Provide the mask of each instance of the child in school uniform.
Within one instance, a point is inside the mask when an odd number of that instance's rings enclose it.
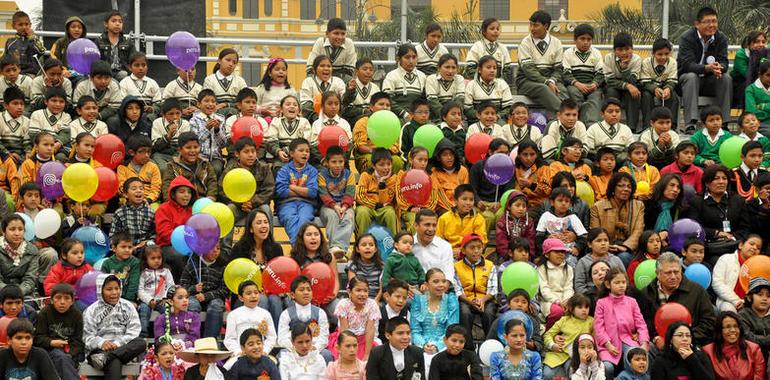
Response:
[[[531,141],[535,143],[539,143],[542,137],[542,133],[540,129],[529,124],[529,110],[526,104],[521,102],[515,102],[511,107],[511,112],[508,117],[507,124],[503,125],[502,129],[503,133],[503,138],[510,144],[512,149],[516,147],[524,141]]]
[[[586,127],[582,122],[578,120],[578,104],[573,100],[568,98],[562,101],[559,107],[559,111],[556,113],[557,119],[550,123],[540,141],[540,145],[543,159],[549,160],[558,158],[564,138],[575,137],[582,142],[585,142],[587,137],[587,131]]]
[[[514,163],[515,184],[514,189],[521,192],[527,196],[529,205],[533,207],[539,206],[547,197],[547,192],[550,188],[550,184],[546,187],[542,186],[538,178],[548,176],[549,168],[540,155],[540,150],[535,142],[525,140],[516,147],[517,154]]]
[[[338,94],[340,98],[344,96],[346,86],[342,79],[332,75],[332,61],[330,57],[326,55],[318,55],[312,62],[313,75],[306,78],[302,82],[299,94],[299,100],[303,117],[311,123],[318,119],[321,108],[321,97],[324,92],[331,91]]]
[[[482,103],[491,103],[495,108],[498,118],[497,122],[501,125],[507,120],[513,100],[509,86],[504,80],[495,76],[497,70],[496,66],[498,62],[491,56],[487,55],[480,58],[478,62],[478,74],[473,80],[469,82],[465,90],[465,97],[464,101],[465,111],[465,115],[469,122],[477,121],[479,117],[477,110]]]
[[[441,43],[443,36],[443,31],[441,27],[438,23],[431,23],[424,28],[425,40],[416,47],[417,53],[417,61],[416,65],[417,69],[423,72],[427,77],[437,73],[440,66],[439,59],[449,53],[448,49]],[[455,68],[458,66],[455,58]]]
[[[147,59],[145,54],[141,52],[135,52],[129,56],[128,63],[128,67],[132,74],[121,80],[119,84],[124,96],[134,96],[141,102],[143,114],[151,123],[157,117],[162,97],[161,91],[156,81],[151,78],[147,77],[148,67]]]
[[[45,97],[45,107],[37,110],[31,114],[27,139],[30,143],[35,140],[36,135],[42,131],[46,131],[54,135],[56,139],[56,143],[55,152],[59,152],[63,145],[62,141],[68,142],[69,132],[67,126],[72,120],[69,113],[65,112],[67,101],[69,96],[63,88],[54,87],[46,90]],[[67,136],[59,136],[63,132]]]
[[[441,110],[444,104],[451,101],[457,102],[461,104],[465,101],[465,81],[461,74],[457,74],[458,64],[458,60],[454,55],[447,53],[438,58],[438,72],[428,75],[426,79],[425,92],[431,108],[431,120],[441,120]],[[420,52],[420,48],[418,48],[418,53]]]
[[[488,229],[484,216],[475,209],[476,193],[473,186],[469,184],[461,184],[456,187],[453,195],[457,206],[441,215],[438,220],[436,232],[436,236],[440,237],[451,244],[456,257],[459,257],[462,250],[462,243],[465,237],[470,234],[476,235],[485,246],[487,242],[487,233]]]
[[[459,185],[469,183],[469,173],[466,167],[461,164],[462,159],[457,152],[454,145],[448,139],[444,138],[437,144],[432,160],[430,160],[429,167],[433,183],[439,185],[436,190],[438,198],[437,209],[442,213],[452,209],[456,204],[454,197],[455,188]]]
[[[754,185],[760,174],[767,171],[760,167],[764,155],[762,145],[756,141],[749,141],[744,144],[741,149],[741,155],[740,157],[742,162],[738,167],[731,169],[731,176],[729,176],[729,189],[735,194],[746,199],[747,202],[758,196],[759,190]]]
[[[268,129],[269,123],[258,113],[259,105],[257,95],[255,91],[249,87],[245,87],[239,91],[235,101],[236,107],[239,112],[227,118],[224,123],[224,132],[229,136],[236,121],[242,117],[247,116],[256,119],[263,133]],[[260,157],[264,158],[264,154],[260,154]],[[226,142],[230,145],[230,140]]]
[[[474,79],[478,74],[481,69],[481,64],[480,59],[485,56],[492,56],[496,63],[495,74],[495,78],[509,78],[512,68],[512,64],[507,46],[498,42],[501,32],[501,23],[495,18],[487,18],[482,21],[480,29],[482,39],[474,43],[469,50],[466,56],[465,78]]]
[[[463,107],[461,102],[449,101],[442,106],[440,116],[443,121],[439,126],[445,138],[449,140],[454,146],[457,152],[464,158],[464,148],[467,135],[467,132],[463,123]]]
[[[0,72],[3,76],[3,78],[0,82],[0,90],[3,94],[8,88],[14,87],[19,89],[24,94],[25,104],[30,100],[32,93],[32,84],[33,80],[30,76],[20,74],[21,69],[18,58],[12,54],[4,54],[0,59]]]
[[[379,321],[377,330],[380,341],[383,346],[389,343],[385,335],[386,324],[391,318],[398,317],[410,319],[410,312],[407,303],[412,288],[417,291],[417,285],[424,281],[425,274],[418,260],[409,251],[409,255],[401,255],[401,259],[396,260],[391,259],[394,276],[389,278],[382,290],[382,294],[384,302],[380,308],[381,319]],[[396,235],[395,241],[400,241],[409,242],[409,247],[411,248],[412,235],[403,231]],[[400,278],[408,278],[413,277],[412,281],[416,285],[411,285]],[[388,272],[383,271],[383,276]],[[394,250],[394,254],[398,251]]]
[[[30,107],[33,111],[46,108],[46,94],[48,90],[56,88],[62,90],[66,95],[65,99],[67,107],[72,104],[71,96],[73,89],[71,81],[64,76],[64,66],[60,60],[53,58],[48,58],[43,64],[43,70],[45,74],[36,77],[32,80],[30,100]]]
[[[331,62],[332,75],[347,83],[354,78],[354,68],[358,59],[353,40],[346,37],[347,29],[344,20],[337,18],[331,18],[327,23],[327,27],[325,37],[319,37],[314,44],[309,55],[307,60],[306,71],[308,76],[312,76],[315,71],[315,65],[314,60],[319,56],[326,55],[330,58]]]
[[[91,72],[88,79],[80,81],[75,88],[73,92],[72,99],[74,103],[80,104],[80,99],[86,96],[91,97],[97,105],[98,119],[105,123],[116,124],[118,121],[116,115],[124,96],[117,81],[112,78],[112,72],[108,63],[104,61],[95,61],[91,67]]]
[[[673,117],[672,124],[676,125],[678,110],[678,98],[674,91],[678,81],[676,58],[672,56],[673,46],[666,38],[660,38],[654,41],[652,48],[652,56],[643,60],[641,64],[639,82],[642,89],[641,103],[642,119],[642,126],[646,127],[650,125],[653,108],[664,107],[668,109]]]
[[[770,168],[770,139],[758,132],[760,125],[760,123],[756,115],[750,112],[744,111],[739,117],[738,122],[741,132],[738,136],[747,141],[756,141],[762,144],[764,155],[761,167]]]
[[[622,102],[622,108],[625,114],[627,125],[634,130],[638,129],[639,111],[641,103],[641,94],[639,81],[641,70],[642,59],[633,50],[633,41],[631,35],[625,32],[620,32],[613,38],[613,52],[606,54],[604,58],[604,70],[606,82],[606,97],[618,99]]]
[[[392,174],[392,154],[384,148],[376,148],[372,154],[372,168],[366,172],[361,173],[356,189],[356,201],[358,205],[355,213],[356,227],[359,234],[365,233],[373,222],[383,225],[394,234],[398,232],[398,219],[395,208],[396,204],[395,194],[399,185],[395,181],[397,177]]]
[[[98,105],[95,99],[90,96],[86,95],[79,98],[76,109],[79,117],[71,122],[68,126],[70,140],[66,143],[68,147],[71,147],[70,156],[75,153],[78,142],[77,137],[84,133],[91,135],[94,139],[99,136],[109,133],[107,124],[99,120],[99,112]],[[82,156],[86,152],[80,152]]]
[[[696,144],[697,150],[695,158],[695,164],[704,168],[714,164],[720,164],[719,149],[723,142],[733,135],[722,128],[722,112],[718,106],[708,106],[701,111],[701,120],[703,127],[691,136],[690,141]]]
[[[200,157],[206,159],[213,168],[216,175],[219,176],[222,172],[225,158],[223,152],[229,142],[229,134],[225,126],[225,117],[216,112],[217,99],[213,91],[206,88],[200,92],[198,97],[199,105],[199,111],[193,114],[193,116],[190,120],[190,131],[198,136],[200,144]]]
[[[413,141],[414,135],[419,128],[429,122],[429,118],[430,110],[428,100],[422,97],[420,97],[410,104],[409,111],[410,121],[404,124],[401,130],[399,142],[402,154],[402,157],[407,158],[413,146]],[[458,128],[462,130],[461,121],[457,124],[461,126]],[[464,143],[464,134],[462,140]]]
[[[466,135],[466,141],[472,136],[479,133],[486,134],[494,138],[503,138],[504,136],[503,127],[497,123],[498,119],[498,113],[494,104],[489,101],[483,101],[476,106],[475,117],[477,121],[469,126]]]
[[[339,114],[341,103],[341,96],[335,92],[327,91],[322,94],[321,101],[321,109],[316,120],[313,123],[311,131],[311,160],[311,164],[318,166],[321,160],[321,156],[318,150],[318,137],[323,129],[329,126],[335,125],[345,131],[349,142],[353,138],[351,125],[345,119],[341,118]]]
[[[563,69],[563,79],[569,95],[573,99],[577,101],[580,106],[580,120],[588,125],[600,120],[599,109],[603,96],[600,88],[604,85],[603,59],[600,51],[592,46],[594,35],[594,28],[588,24],[579,24],[574,31],[574,39],[576,46],[568,49],[564,52]]]
[[[177,152],[178,144],[178,139],[180,135],[191,130],[191,127],[188,121],[182,118],[182,105],[176,100],[172,98],[164,101],[161,107],[161,112],[162,116],[153,121],[151,132],[152,146],[151,154],[152,161],[156,163],[162,174],[169,162]]]
[[[592,125],[588,128],[585,143],[586,149],[590,152],[605,146],[612,148],[618,153],[618,161],[624,162],[627,157],[624,151],[635,139],[631,130],[628,126],[620,122],[621,110],[621,104],[618,99],[609,97],[605,101],[601,108],[603,120]]]
[[[303,138],[308,141],[311,139],[312,127],[309,121],[300,115],[300,108],[299,99],[293,95],[288,95],[280,101],[280,116],[273,118],[268,128],[264,133],[264,141],[268,159],[272,159],[273,171],[275,175],[281,167],[290,161],[289,151],[289,147],[292,141],[297,138]]]
[[[196,73],[195,67],[187,71],[176,68],[177,78],[168,83],[163,89],[162,98],[163,102],[173,99],[181,104],[182,115],[185,119],[189,119],[193,113],[197,111],[197,99],[198,93],[202,90],[202,86],[195,81]]]
[[[563,84],[563,50],[560,40],[548,32],[551,26],[551,15],[544,11],[538,9],[529,18],[529,26],[530,34],[523,39],[518,50],[519,72],[516,78],[516,82],[519,93],[526,94],[536,103],[544,106],[547,111],[554,113],[560,109],[560,102],[570,96]]]
[[[226,119],[226,118],[237,112],[234,102],[237,95],[240,90],[249,86],[242,77],[234,72],[239,60],[239,56],[236,50],[231,48],[225,48],[218,54],[218,60],[213,69],[213,73],[205,78],[203,84],[203,89],[209,89],[213,91],[216,98],[216,111]],[[200,103],[200,93],[198,97]]]
[[[26,157],[26,151],[24,148],[24,142],[28,133],[30,121],[24,114],[25,100],[25,96],[19,88],[15,87],[8,87],[3,94],[3,98],[5,105],[5,111],[2,112],[0,119],[0,158],[3,162],[9,159],[18,166]]]
[[[284,98],[290,95],[298,98],[296,90],[292,88],[287,78],[288,65],[284,59],[280,57],[275,57],[270,59],[264,74],[259,84],[254,88],[257,98],[257,102],[258,106],[257,113],[264,117],[273,119],[281,115],[281,103]]]
[[[375,147],[368,137],[367,123],[369,118],[368,116],[363,116],[357,121],[353,130],[353,145],[356,170],[361,174],[372,167],[371,158],[371,154]],[[382,110],[390,110],[391,104],[389,95],[384,92],[378,92],[370,96],[369,112],[372,113]],[[389,149],[392,155],[393,169],[393,173],[399,173],[404,166],[404,162],[400,156],[401,151],[398,143],[394,143]]]
[[[391,107],[392,111],[404,121],[408,121],[407,114],[411,104],[417,99],[424,96],[425,89],[426,77],[424,73],[416,69],[416,50],[412,44],[402,44],[399,48],[396,55],[397,63],[397,67],[388,73],[382,83],[382,90],[390,95],[392,104]]]
[[[656,107],[651,110],[649,115],[645,112],[645,117],[650,123],[648,129],[642,132],[639,137],[639,141],[645,144],[649,151],[649,163],[659,169],[661,169],[675,161],[675,148],[680,143],[680,138],[677,132],[672,129],[674,119],[668,108],[660,107]]]
[[[356,77],[348,83],[345,94],[342,100],[341,116],[350,124],[355,125],[361,118],[370,114],[369,106],[373,95],[380,92],[380,87],[371,80],[374,74],[374,67],[370,58],[361,58],[356,63]]]

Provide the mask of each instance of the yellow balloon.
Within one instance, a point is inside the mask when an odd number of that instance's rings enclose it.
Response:
[[[255,282],[260,290],[262,290],[262,278],[261,271],[258,265],[252,260],[244,258],[239,258],[230,262],[226,267],[223,275],[226,286],[236,295],[238,292],[238,288],[243,281],[250,280]]]
[[[201,212],[213,216],[218,223],[220,228],[220,238],[224,238],[234,227],[234,216],[232,211],[224,204],[219,202],[215,202],[205,207]]]
[[[82,202],[91,198],[96,192],[98,185],[98,177],[96,171],[89,165],[85,163],[75,163],[64,170],[62,177],[62,184],[65,194],[71,199],[77,202]]]
[[[638,183],[637,181],[636,193],[639,194],[648,194],[650,191],[650,186],[649,182],[645,181],[639,181]]]
[[[595,198],[594,192],[592,188],[587,182],[583,181],[576,181],[576,195],[586,203],[588,207],[592,207],[594,203]]]
[[[254,175],[244,168],[236,168],[236,169],[229,171],[224,177],[222,185],[225,194],[228,198],[237,203],[243,203],[249,201],[253,196],[256,190],[256,181]]]

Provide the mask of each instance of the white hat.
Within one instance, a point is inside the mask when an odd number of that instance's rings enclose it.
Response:
[[[195,340],[193,349],[188,348],[177,353],[177,356],[181,359],[187,362],[195,363],[199,362],[198,355],[211,355],[216,356],[214,360],[218,361],[226,359],[230,357],[232,353],[229,351],[223,351],[219,349],[216,339],[212,337],[207,338],[203,338]]]

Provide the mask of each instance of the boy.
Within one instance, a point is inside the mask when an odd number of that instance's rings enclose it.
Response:
[[[674,153],[675,161],[660,170],[661,176],[671,172],[679,175],[682,179],[684,186],[690,185],[697,193],[701,193],[702,187],[701,178],[703,174],[703,170],[697,166],[693,164],[698,151],[697,145],[691,141],[684,141],[677,144]]]
[[[675,161],[675,148],[679,144],[680,138],[676,131],[672,130],[673,118],[671,112],[668,108],[660,107],[656,107],[649,111],[644,111],[645,120],[649,120],[649,128],[641,133],[639,137],[639,141],[645,144],[649,151],[649,157],[648,162],[659,170]]]
[[[57,87],[53,87],[46,90],[45,95],[45,108],[34,111],[30,117],[28,133],[25,137],[25,151],[30,151],[36,136],[42,131],[46,131],[56,136],[56,141],[53,152],[57,152],[61,149],[63,141],[69,142],[69,130],[68,126],[72,121],[69,113],[65,111],[68,96],[64,89]]]
[[[38,74],[40,67],[39,59],[41,59],[46,51],[42,38],[34,34],[30,18],[28,14],[22,11],[16,11],[12,17],[12,26],[16,31],[16,35],[7,39],[5,44],[4,53],[7,56],[14,56],[20,63],[21,73],[33,77]]]
[[[459,184],[454,191],[454,198],[457,204],[453,209],[446,212],[439,217],[437,226],[436,235],[442,238],[451,244],[456,258],[461,250],[463,243],[468,234],[472,234],[477,235],[484,247],[487,242],[487,226],[483,215],[475,210],[476,194],[471,184]]]
[[[106,61],[110,70],[109,75],[120,81],[127,77],[129,70],[128,65],[129,57],[136,52],[133,42],[125,37],[123,33],[123,18],[121,13],[117,10],[113,10],[104,18],[104,26],[105,30],[96,41],[101,55],[101,60]]]
[[[29,305],[24,304],[24,294],[19,286],[13,284],[9,284],[0,290],[0,317],[29,319],[34,324],[37,320],[37,311]]]
[[[369,116],[362,116],[357,121],[353,129],[353,141],[355,165],[358,173],[363,173],[372,167],[371,158],[371,154],[375,147],[368,137],[367,126]],[[390,110],[391,104],[390,98],[388,94],[384,92],[378,92],[371,95],[370,103],[368,109],[370,114],[382,110]],[[392,155],[394,173],[400,172],[404,165],[404,161],[400,157],[401,152],[398,143],[394,143],[389,149]]]
[[[104,61],[97,61],[92,64],[89,79],[79,82],[75,88],[72,97],[74,102],[79,104],[80,97],[89,96],[95,100],[98,107],[98,116],[99,120],[114,126],[118,121],[116,117],[117,111],[123,99],[123,94],[117,82],[112,78],[109,64]]]
[[[200,312],[205,310],[206,316],[202,337],[219,337],[220,331],[223,321],[223,316],[225,305],[225,299],[230,294],[224,283],[223,275],[226,262],[220,255],[221,251],[218,245],[213,249],[202,256],[202,261],[199,265],[190,260],[182,260],[188,262],[184,266],[184,271],[181,276],[180,286],[185,287],[191,296],[189,310],[193,312]]]
[[[134,248],[134,240],[131,236],[128,231],[120,231],[111,236],[110,242],[112,251],[115,253],[104,261],[101,268],[102,272],[115,275],[121,282],[121,288],[125,290],[122,295],[123,298],[132,302],[136,301],[139,279],[141,273],[140,262],[138,258],[132,255]]]
[[[626,158],[625,151],[629,144],[635,140],[631,130],[627,125],[620,123],[621,111],[621,104],[619,100],[608,96],[601,108],[603,121],[591,125],[588,129],[585,144],[589,152],[593,152],[597,149],[606,146],[615,150],[618,155],[618,159],[622,164]]]
[[[104,371],[105,378],[120,378],[122,371],[122,366],[138,357],[145,351],[146,345],[145,341],[139,337],[140,329],[140,320],[134,304],[121,298],[121,280],[113,274],[100,274],[96,280],[97,302],[89,306],[83,314],[83,338],[86,348],[86,356],[89,364],[96,369]]]
[[[711,265],[707,262],[704,262],[705,252],[706,248],[704,242],[695,237],[690,237],[685,240],[681,254],[682,256],[682,266],[684,271],[689,265],[699,263],[704,265],[711,269]]]
[[[506,295],[501,292],[500,299],[500,305],[506,304],[500,310],[501,314],[509,310],[517,310],[526,314],[532,323],[532,337],[526,341],[526,349],[543,354],[544,342],[541,331],[541,324],[540,320],[535,314],[534,308],[532,307],[529,294],[523,289],[518,288]],[[498,332],[499,318],[492,322],[493,327],[487,333],[487,339],[498,339]]]
[[[290,143],[289,150],[291,161],[281,167],[276,176],[275,197],[277,211],[280,222],[285,228],[290,240],[293,244],[300,227],[305,223],[313,220],[314,214],[315,200],[318,194],[318,171],[312,166],[308,164],[310,153],[310,143],[303,138],[296,138]]]
[[[466,338],[469,334],[469,330],[459,324],[452,324],[447,327],[444,339],[446,350],[440,352],[431,360],[430,369],[430,379],[438,380],[440,379],[463,380],[479,380],[483,379],[483,375],[481,362],[477,354],[472,349],[463,349],[470,344],[473,345],[472,339],[469,343]]]
[[[26,158],[26,153],[24,144],[29,128],[29,119],[24,115],[25,99],[24,93],[17,87],[8,87],[3,94],[3,98],[5,105],[5,110],[0,118],[0,159],[4,161],[10,158],[16,165],[20,165],[22,161]]]
[[[460,309],[460,323],[468,331],[472,331],[475,315],[481,316],[483,330],[488,331],[496,314],[496,306],[494,295],[498,293],[497,275],[494,263],[483,258],[484,243],[480,235],[474,234],[466,234],[462,240],[461,247],[463,258],[454,264],[458,280],[463,288],[463,293],[459,295]],[[473,346],[472,336],[466,334],[466,349],[472,350]]]
[[[598,175],[591,176],[588,181],[594,191],[595,197],[595,202],[606,198],[607,185],[612,176],[615,172],[616,164],[616,154],[614,150],[608,147],[602,147],[597,151],[596,155],[598,171]]]
[[[168,162],[165,170],[162,175],[163,180],[162,189],[162,194],[166,193],[172,180],[179,176],[187,178],[190,182],[194,184],[198,196],[205,196],[216,202],[218,191],[217,177],[210,162],[205,159],[200,158],[199,154],[201,145],[197,134],[193,132],[183,132],[178,139],[178,155]]]
[[[584,145],[581,141],[574,137],[565,137],[560,144],[560,151],[558,155],[558,160],[554,160],[548,165],[548,169],[538,175],[537,182],[538,188],[543,189],[547,192],[551,191],[551,182],[556,173],[563,171],[570,172],[577,181],[584,181],[588,182],[592,176],[592,171],[590,165],[586,164],[582,158],[584,153],[583,149]]]
[[[8,88],[14,87],[20,90],[24,95],[25,104],[30,99],[32,92],[32,88],[33,80],[26,75],[20,75],[21,68],[17,56],[6,54],[0,58],[0,72],[3,76],[3,78],[0,82],[0,90],[3,94]]]
[[[122,101],[117,113],[118,123],[115,125],[110,125],[109,132],[120,138],[125,144],[132,136],[143,136],[150,137],[152,132],[152,125],[145,113],[143,102],[138,98],[134,96],[126,96]]]
[[[15,319],[8,324],[7,331],[7,336],[9,349],[0,351],[0,373],[4,379],[16,380],[29,379],[38,379],[49,378],[56,371],[51,360],[43,349],[38,347],[33,347],[33,337],[34,329],[33,325],[30,321],[22,319]]]
[[[19,198],[17,204],[17,211],[30,217],[33,221],[41,209],[45,208],[41,204],[41,191],[36,182],[26,182],[19,189]]]
[[[52,302],[41,310],[35,327],[34,340],[34,345],[46,350],[61,380],[76,380],[81,379],[78,370],[79,363],[85,360],[83,336],[84,323],[82,313],[74,305],[75,292],[72,285],[61,283],[53,286],[50,293]]]
[[[225,117],[217,113],[217,101],[213,90],[205,89],[198,94],[199,109],[190,120],[190,130],[198,136],[200,156],[206,159],[214,169],[217,175],[221,175],[224,165],[224,157],[222,150],[226,148],[229,139],[225,126]]]
[[[562,101],[556,114],[557,120],[553,121],[548,127],[540,142],[542,155],[544,159],[557,159],[563,140],[568,137],[574,137],[581,141],[585,141],[587,136],[587,130],[585,124],[578,120],[578,104],[573,100],[568,98]]]
[[[597,49],[592,47],[592,43],[594,36],[594,28],[587,24],[579,24],[574,31],[575,47],[571,47],[564,52],[563,66],[564,70],[563,79],[569,96],[580,105],[580,120],[587,125],[600,121],[599,108],[602,103],[602,94],[600,90],[604,83],[603,60],[601,53]]]
[[[410,111],[411,120],[405,124],[401,130],[399,144],[401,148],[402,156],[405,160],[408,158],[409,153],[414,145],[413,142],[414,135],[418,128],[428,123],[430,114],[429,104],[427,99],[420,97],[411,104]],[[463,135],[462,141],[457,142],[464,147],[465,136]]]
[[[729,189],[734,193],[742,197],[747,201],[754,199],[758,192],[754,185],[755,181],[761,173],[767,172],[760,167],[764,154],[762,145],[756,141],[748,141],[742,146],[741,153],[741,157],[742,163],[737,167],[732,169],[732,175],[729,179]]]
[[[163,101],[174,100],[183,105],[182,110],[182,117],[189,119],[194,113],[198,111],[197,104],[197,97],[202,88],[200,84],[195,82],[196,72],[196,68],[192,67],[188,72],[180,69],[176,69],[177,78],[167,84],[164,88],[162,96]]]
[[[361,174],[356,189],[355,195],[357,206],[355,212],[356,227],[359,234],[365,233],[373,222],[377,223],[386,227],[395,235],[398,231],[398,220],[395,209],[395,194],[397,190],[396,176],[392,176],[392,160],[391,153],[383,148],[375,148],[372,154],[373,168]]]
[[[195,188],[190,181],[184,177],[180,176],[173,179],[169,185],[166,202],[160,205],[155,212],[155,221],[156,243],[162,247],[163,255],[167,265],[171,268],[176,283],[179,279],[181,274],[181,269],[185,267],[186,257],[175,251],[171,245],[170,237],[175,228],[185,223],[192,215],[192,199],[197,198],[197,194]]]
[[[60,60],[53,58],[45,59],[43,66],[44,75],[40,75],[32,80],[30,98],[31,110],[38,110],[46,108],[45,98],[47,91],[53,89],[61,89],[66,95],[65,99],[68,110],[72,101],[71,96],[73,89],[70,79],[64,76],[65,68]]]
[[[169,99],[164,101],[161,107],[161,112],[162,116],[153,121],[151,132],[152,146],[152,159],[158,166],[161,173],[163,173],[168,163],[176,153],[178,146],[178,139],[180,135],[191,130],[191,126],[187,120],[182,119],[182,109],[180,103],[174,99]]]
[[[321,202],[320,217],[326,228],[326,232],[329,240],[329,251],[336,256],[343,255],[348,252],[350,240],[355,226],[355,218],[353,206],[356,192],[356,178],[345,166],[345,155],[341,147],[333,146],[327,150],[323,168],[318,175],[319,197]]]
[[[125,96],[132,96],[137,98],[141,103],[142,111],[150,122],[157,117],[158,108],[161,102],[161,92],[157,82],[153,79],[147,76],[148,69],[147,58],[145,54],[141,52],[134,52],[129,57],[129,67],[131,74],[119,81],[119,85]]]
[[[749,287],[744,306],[738,313],[741,325],[745,334],[746,338],[754,342],[759,342],[763,354],[766,354],[770,348],[770,341],[768,341],[768,331],[770,331],[770,316],[768,313],[770,310],[770,281],[764,277],[756,277],[749,281]]]
[[[223,186],[223,182],[219,180],[219,193],[224,201],[233,212],[235,220],[239,220],[252,210],[259,208],[271,216],[270,202],[275,189],[275,180],[270,165],[259,161],[257,149],[255,142],[249,137],[243,137],[234,143],[233,148],[235,152],[236,159],[227,164],[224,170],[222,178],[230,171],[237,168],[247,169],[254,176],[257,186],[257,190],[250,201],[242,203],[235,203],[228,199],[224,192]],[[272,226],[272,220],[270,222]]]
[[[262,131],[266,132],[269,126],[266,120],[260,115],[256,113],[258,106],[257,96],[255,91],[249,87],[242,88],[236,96],[235,101],[236,108],[238,109],[239,113],[232,115],[224,121],[225,131],[231,131],[233,125],[240,118],[245,116],[252,117],[257,120]],[[259,157],[264,157],[264,153],[260,153]]]
[[[409,233],[405,231],[400,231],[394,238],[394,248],[385,261],[382,271],[381,283],[389,285],[393,281],[400,281],[395,285],[400,285],[402,282],[406,284],[409,298],[413,297],[413,293],[419,286],[423,284],[425,277],[425,272],[416,256],[412,252],[414,237]]]
[[[652,46],[652,57],[643,60],[641,64],[640,73],[640,84],[642,87],[641,108],[642,114],[642,126],[648,126],[651,120],[651,112],[654,107],[666,107],[670,112],[673,117],[673,125],[676,125],[678,110],[678,99],[674,91],[678,82],[677,65],[677,61],[671,54],[673,48],[670,42],[664,38],[660,38],[655,40]]]
[[[705,168],[711,165],[720,163],[719,154],[719,149],[724,141],[733,136],[722,129],[722,112],[720,108],[714,105],[705,107],[701,113],[701,121],[704,127],[699,131],[695,132],[690,139],[697,146],[697,153],[694,162],[697,165]]]
[[[99,110],[97,102],[94,98],[88,95],[84,95],[78,99],[76,109],[79,117],[68,124],[68,133],[69,137],[67,145],[70,149],[74,149],[77,137],[80,133],[87,132],[96,138],[101,135],[109,133],[109,127],[101,120],[99,120]]]
[[[622,107],[625,111],[627,124],[630,128],[634,129],[638,128],[639,111],[641,99],[641,93],[638,81],[640,77],[642,59],[633,50],[633,41],[631,35],[625,32],[620,32],[613,38],[613,52],[607,54],[604,58],[604,72],[607,85],[606,90],[606,97],[618,99],[622,100]]]
[[[143,196],[148,204],[156,203],[160,200],[161,182],[161,173],[157,165],[150,160],[152,148],[152,142],[148,136],[139,135],[130,137],[126,145],[126,150],[131,160],[117,167],[118,188],[123,189],[127,180],[131,178],[138,178],[143,186]],[[127,195],[124,190],[120,195],[124,199]]]
[[[126,197],[126,203],[115,212],[113,218],[110,231],[110,237],[113,239],[122,232],[126,232],[130,234],[134,248],[142,248],[146,245],[148,241],[155,239],[155,215],[149,204],[145,195],[145,187],[143,181],[137,177],[131,177],[124,182],[122,190]]]
[[[503,127],[497,123],[498,119],[497,109],[493,103],[489,101],[484,101],[477,105],[476,112],[477,122],[470,125],[466,133],[466,142],[473,134],[483,133],[495,138],[503,138],[504,136]]]
[[[618,380],[649,380],[651,375],[647,374],[648,368],[648,354],[643,347],[634,347],[627,351],[626,358],[628,364],[630,365],[625,369],[615,378]]]
[[[314,44],[308,56],[306,70],[308,76],[312,76],[312,64],[316,57],[321,55],[325,55],[329,56],[332,62],[332,71],[333,75],[340,78],[346,83],[350,82],[354,76],[354,70],[357,59],[357,55],[354,44],[352,39],[346,37],[347,30],[345,22],[339,18],[331,18],[328,22],[325,37],[319,37]]]
[[[242,379],[276,379],[280,377],[280,373],[277,366],[266,353],[263,352],[264,343],[262,334],[256,329],[252,328],[247,328],[241,335],[239,341],[243,355],[235,363],[227,373],[229,379],[239,380]]]
[[[536,103],[542,105],[547,111],[554,113],[559,110],[561,101],[568,98],[569,94],[563,84],[562,74],[563,50],[560,40],[550,35],[548,31],[551,25],[551,17],[546,11],[538,10],[533,13],[529,19],[529,25],[530,35],[524,38],[518,48],[519,68],[520,72],[516,77],[516,82],[519,93],[526,94]]]
[[[241,355],[241,348],[238,342],[238,338],[247,328],[255,328],[261,333],[264,338],[263,342],[264,352],[271,352],[277,341],[277,337],[274,323],[270,314],[267,310],[258,307],[260,295],[258,286],[252,280],[246,280],[241,283],[238,288],[238,297],[243,305],[231,311],[227,317],[225,337],[223,343],[225,347],[237,357]],[[225,367],[230,367],[235,360],[231,359]]]
[[[341,116],[350,123],[357,124],[358,120],[362,117],[370,115],[372,112],[369,108],[370,104],[373,104],[372,99],[373,95],[381,92],[380,87],[371,80],[374,74],[374,66],[370,58],[361,58],[356,61],[356,74],[355,79],[350,81],[347,85],[346,91],[342,100]]]
[[[407,301],[410,291],[410,285],[404,281],[398,278],[391,278],[383,289],[383,297],[385,301],[384,305],[380,306],[381,318],[378,323],[378,337],[384,346],[388,344],[388,338],[385,336],[386,322],[395,317],[399,317],[410,320],[410,313]]]
[[[333,360],[331,353],[326,348],[328,344],[329,327],[328,319],[324,310],[316,306],[311,304],[312,295],[311,280],[307,277],[303,275],[299,275],[291,282],[291,298],[295,303],[281,313],[278,323],[277,345],[284,348],[288,349],[292,348],[290,326],[295,323],[300,322],[308,323],[313,334],[313,349],[317,350],[328,362]]]
[[[384,331],[389,343],[372,348],[366,366],[367,380],[392,379],[424,379],[425,367],[422,349],[411,344],[411,329],[408,321],[402,317],[393,317],[387,321]]]

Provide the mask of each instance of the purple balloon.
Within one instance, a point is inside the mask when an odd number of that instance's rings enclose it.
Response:
[[[198,60],[200,55],[200,46],[198,41],[191,33],[184,31],[177,31],[170,36],[167,41],[165,47],[166,54],[170,62],[176,67],[182,70],[187,71],[194,67]]]
[[[43,196],[50,201],[57,199],[65,194],[63,189],[62,180],[62,175],[66,168],[65,165],[57,161],[52,161],[43,164],[37,174],[36,182],[41,189]]]
[[[67,62],[73,69],[79,73],[86,75],[90,74],[92,63],[100,59],[101,57],[100,51],[94,42],[85,38],[79,38],[72,42],[67,47]]]
[[[688,238],[693,237],[705,242],[705,232],[701,225],[692,219],[684,218],[686,219],[680,219],[673,223],[669,229],[669,234],[668,238],[669,242],[669,247],[675,252],[681,252],[684,246],[684,243]]]
[[[540,131],[544,133],[545,129],[547,126],[547,117],[541,112],[532,112],[529,116],[528,120],[528,124],[537,127]]]
[[[696,194],[696,191],[692,185],[686,184],[683,187],[683,193],[682,204],[685,206],[690,204],[690,203],[694,198]]]
[[[78,300],[87,305],[90,305],[97,301],[96,281],[99,275],[103,274],[102,272],[94,270],[83,275],[75,284],[75,293]]]
[[[219,241],[220,237],[220,228],[215,218],[208,214],[201,213],[191,216],[185,224],[184,235],[185,242],[192,251],[201,256],[211,251]]]
[[[498,185],[504,185],[510,181],[514,174],[514,164],[509,155],[497,153],[488,158],[487,158],[483,169],[486,179],[493,184]]]

